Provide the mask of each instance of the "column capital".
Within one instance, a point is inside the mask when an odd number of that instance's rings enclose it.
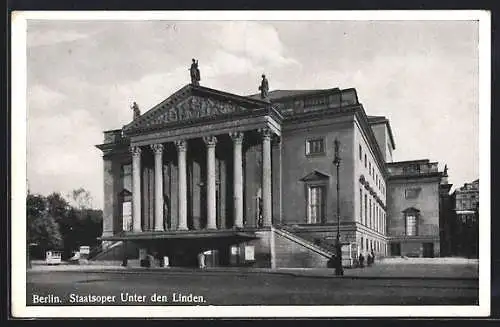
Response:
[[[281,136],[274,134],[271,139],[271,143],[274,145],[279,145],[281,142]]]
[[[140,155],[142,151],[140,146],[130,146],[130,152],[131,152],[133,156],[140,156]]]
[[[273,134],[272,130],[268,127],[263,127],[265,128],[259,128],[258,131],[261,135],[263,139],[270,139]]]
[[[244,133],[242,132],[230,132],[229,135],[233,141],[233,142],[242,144],[244,137]]]
[[[162,145],[164,144],[159,143],[157,144],[151,144],[150,146],[152,150],[153,150],[155,154],[162,154],[164,146]]]
[[[217,142],[217,137],[215,136],[207,136],[203,137],[203,140],[207,146],[208,147],[215,147],[215,146]]]
[[[178,151],[186,151],[187,149],[187,141],[185,140],[176,140],[175,143],[176,146]]]

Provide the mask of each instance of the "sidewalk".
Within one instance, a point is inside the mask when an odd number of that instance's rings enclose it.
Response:
[[[281,274],[302,277],[335,278],[334,269],[324,268],[276,268],[278,269],[264,268],[228,267],[210,267],[202,269],[174,267],[164,268],[122,267],[117,262],[113,262],[113,265],[105,264],[73,265],[63,264],[55,266],[51,266],[40,264],[35,264],[27,271],[34,272],[67,271],[80,272],[112,272],[137,273],[193,274],[197,273],[208,274],[219,274],[244,275],[252,273]],[[473,262],[468,263],[458,262],[450,263],[436,262],[438,263],[428,262],[425,264],[420,264],[412,259],[411,262],[386,261],[384,260],[369,267],[362,268],[344,269],[344,278],[387,279],[478,279],[478,264]]]

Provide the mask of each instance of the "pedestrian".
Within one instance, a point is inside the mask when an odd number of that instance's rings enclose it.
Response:
[[[371,251],[372,264],[374,264],[375,259],[375,255],[373,249]]]
[[[359,266],[362,268],[364,268],[364,261],[365,259],[362,253],[360,253],[359,256]]]
[[[370,253],[368,253],[367,256],[367,263],[368,267],[370,267],[372,263],[372,258]]]

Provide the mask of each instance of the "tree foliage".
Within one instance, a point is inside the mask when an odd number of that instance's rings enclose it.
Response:
[[[91,201],[90,193],[82,188],[73,191],[76,206],[72,206],[61,194],[55,192],[47,196],[28,194],[27,199],[27,241],[32,244],[32,257],[43,258],[46,250],[55,249],[63,250],[63,259],[71,256],[73,251],[78,250],[81,245],[95,246],[99,244],[97,238],[101,236],[102,232],[102,211],[89,208]]]

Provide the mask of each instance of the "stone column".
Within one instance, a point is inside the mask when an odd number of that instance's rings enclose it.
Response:
[[[261,133],[263,141],[262,152],[262,190],[263,212],[263,218],[264,226],[272,226],[272,193],[271,189],[272,185],[271,166],[271,141],[272,131],[268,128],[263,128],[258,131]]]
[[[155,179],[154,186],[155,184],[154,199],[154,231],[163,231],[163,221],[164,215],[163,211],[164,207],[163,200],[163,162],[162,158],[163,152],[163,144],[154,144],[150,146],[154,152],[155,170]]]
[[[202,137],[207,147],[207,212],[207,229],[217,229],[216,220],[216,182],[215,159],[215,150],[217,139],[215,136],[210,136],[206,137]]]
[[[233,181],[234,211],[234,227],[240,228],[243,227],[243,175],[242,152],[242,145],[244,133],[240,132],[236,132],[234,133],[229,133],[233,141],[233,147],[234,165],[233,174],[234,172]]]
[[[187,230],[187,191],[186,168],[186,164],[187,140],[180,140],[175,142],[177,148],[178,156],[178,214],[179,218],[178,223],[178,230]]]
[[[132,184],[133,188],[132,192],[133,204],[132,202],[133,212],[132,218],[133,220],[133,232],[142,232],[141,211],[141,148],[138,146],[131,146],[132,158],[132,168],[133,180]]]

